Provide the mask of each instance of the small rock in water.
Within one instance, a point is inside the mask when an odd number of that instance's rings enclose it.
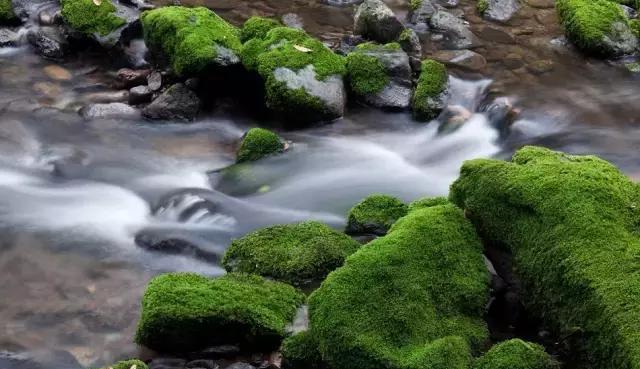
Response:
[[[386,43],[396,41],[404,29],[403,25],[397,18],[391,9],[381,0],[365,0],[358,8],[354,17],[354,34],[363,36],[368,39],[382,43]]]
[[[144,108],[142,113],[145,118],[156,120],[168,120],[191,121],[195,119],[201,107],[201,102],[199,98],[194,92],[189,89],[181,82],[170,87],[151,103],[151,104]]]
[[[153,91],[147,86],[137,86],[130,89],[129,94],[129,104],[136,105],[146,103],[151,101],[153,96]]]
[[[553,61],[549,60],[538,60],[531,63],[526,66],[529,71],[533,74],[539,75],[542,74],[547,73],[552,71],[554,66]]]
[[[446,64],[474,71],[482,70],[486,67],[487,63],[486,59],[482,55],[470,50],[442,50],[434,54],[433,58]]]
[[[510,20],[516,13],[520,7],[519,0],[482,0],[486,2],[487,7],[482,13],[484,18],[488,20],[500,22],[506,22]]]
[[[0,47],[11,47],[16,46],[20,43],[20,38],[19,34],[8,29],[4,28],[0,28]]]
[[[147,83],[147,78],[151,72],[151,71],[147,69],[143,69],[137,70],[127,68],[123,68],[117,71],[117,79],[119,84],[123,88],[130,88],[145,84]]]
[[[450,49],[465,49],[477,46],[479,46],[480,42],[463,20],[446,11],[439,10],[430,18],[430,25],[434,32],[442,34],[445,42]]]
[[[147,84],[150,89],[155,92],[160,90],[162,86],[162,75],[159,71],[155,71],[150,73],[147,77]]]
[[[81,116],[88,120],[97,119],[138,119],[140,116],[140,111],[124,103],[109,103],[107,104],[92,104],[81,109],[80,112]]]
[[[38,54],[46,58],[55,59],[60,59],[64,57],[68,48],[68,42],[65,37],[57,27],[39,27],[29,31],[27,35],[27,39],[29,42],[35,49]]]
[[[66,69],[57,65],[50,65],[43,68],[44,73],[50,78],[56,80],[63,81],[67,81],[71,79],[72,77],[71,73]]]
[[[113,91],[97,92],[86,95],[86,100],[95,103],[102,103],[123,102],[127,102],[129,99],[129,92],[125,90],[118,91]]]

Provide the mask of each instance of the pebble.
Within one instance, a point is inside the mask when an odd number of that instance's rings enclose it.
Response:
[[[66,69],[60,66],[56,65],[50,65],[43,68],[44,73],[50,78],[55,80],[62,81],[66,81],[71,80],[72,76],[70,72]]]
[[[128,100],[130,105],[136,105],[146,103],[151,101],[153,96],[153,91],[147,86],[136,86],[129,90]]]
[[[156,71],[150,73],[147,77],[147,84],[150,89],[155,92],[160,90],[162,86],[162,76],[160,72]]]
[[[128,68],[123,68],[117,71],[117,79],[122,88],[130,88],[141,85],[146,84],[147,78],[151,71],[147,69],[136,70]]]

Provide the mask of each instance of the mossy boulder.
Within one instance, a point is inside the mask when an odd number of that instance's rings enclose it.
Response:
[[[145,12],[141,16],[145,41],[150,50],[157,56],[167,58],[175,72],[180,75],[195,75],[211,69],[234,65],[240,62],[239,56],[242,46],[240,39],[240,31],[210,10],[203,7],[189,8],[178,6],[168,6]]]
[[[414,119],[421,121],[428,121],[437,118],[446,105],[449,94],[448,89],[448,76],[446,68],[443,64],[434,60],[428,59],[422,62],[421,72],[412,99],[412,108]]]
[[[120,361],[112,365],[107,366],[102,369],[148,369],[148,367],[143,361],[135,359],[131,359],[133,360],[128,360]]]
[[[638,39],[631,27],[628,19],[621,8],[616,2],[607,0],[557,0],[556,5],[557,12],[561,23],[569,40],[573,42],[577,47],[587,53],[607,57],[618,56],[632,53],[638,48]]]
[[[404,109],[409,107],[412,90],[412,83],[411,79],[412,73],[407,53],[403,51],[398,43],[391,43],[384,45],[380,45],[372,43],[365,43],[357,46],[347,57],[347,71],[351,92],[359,99],[372,106],[390,109]]]
[[[255,38],[263,39],[266,35],[271,29],[284,26],[283,24],[277,20],[273,19],[256,16],[252,16],[244,24],[240,32],[240,39],[243,43]]]
[[[266,129],[260,128],[253,128],[246,132],[238,149],[236,162],[238,163],[258,160],[268,156],[282,152],[285,148],[285,142],[275,133]]]
[[[402,24],[391,9],[381,0],[364,0],[358,7],[354,16],[354,34],[363,36],[366,39],[382,43],[392,42],[397,40],[404,28]]]
[[[526,342],[520,339],[513,339],[496,344],[486,353],[481,357],[475,361],[473,369],[559,369],[558,363],[549,355],[545,352],[544,347],[534,343]]]
[[[11,0],[0,0],[0,25],[8,24],[12,24],[16,22],[17,18],[14,12]]]
[[[345,63],[344,58],[334,53],[318,40],[311,37],[301,30],[287,27],[271,28],[263,37],[258,36],[245,43],[242,54],[242,62],[248,70],[255,71],[261,76],[265,84],[267,106],[292,121],[306,123],[310,122],[336,119],[343,115],[346,96],[344,91],[343,76],[345,72]]]
[[[256,274],[282,281],[298,286],[308,285],[315,281],[321,281],[330,272],[343,264],[345,258],[356,251],[360,245],[348,236],[332,229],[326,225],[315,221],[310,221],[295,224],[279,225],[260,229],[232,242],[225,254],[223,260],[223,265],[228,272],[240,272]]]
[[[640,240],[638,232],[640,221],[640,187],[609,163],[594,156],[575,156],[536,147],[525,147],[517,152],[510,162],[484,159],[468,161],[462,166],[460,178],[452,185],[450,197],[472,219],[488,242],[508,248],[514,254],[514,265],[522,282],[524,302],[531,313],[538,315],[551,330],[560,336],[566,336],[575,356],[572,361],[584,363],[578,367],[605,369],[640,368],[640,280],[637,272],[640,268]]]
[[[103,0],[98,5],[92,0],[61,0],[61,13],[64,20],[70,27],[79,32],[89,35],[96,33],[100,35],[105,36],[113,32],[126,23],[124,19],[116,15],[116,7],[111,0]]]
[[[351,234],[366,234],[385,235],[387,232],[396,221],[407,214],[408,208],[406,204],[397,198],[392,196],[381,194],[375,194],[369,196],[354,206],[350,211],[348,215],[348,221],[346,229],[346,233]]]
[[[425,197],[411,202],[408,206],[408,210],[409,212],[420,209],[427,208],[435,206],[451,204],[450,203],[447,197]]]
[[[286,335],[285,328],[294,317],[305,296],[292,287],[283,283],[266,280],[258,276],[233,273],[217,278],[210,278],[190,273],[171,273],[157,276],[148,285],[142,301],[142,311],[136,334],[136,342],[159,352],[170,353],[189,352],[220,344],[236,344],[258,350],[270,350],[278,348],[281,341]]]
[[[281,351],[283,359],[283,368],[288,369],[312,369],[322,367],[322,358],[318,349],[318,343],[309,331],[302,331],[287,338],[282,342]]]
[[[472,355],[488,338],[487,328],[482,318],[488,298],[489,276],[483,261],[482,246],[471,223],[466,220],[462,211],[451,205],[442,205],[413,211],[396,222],[386,236],[376,239],[350,256],[342,267],[331,273],[318,289],[309,297],[310,329],[318,343],[323,358],[334,369],[400,368],[405,369],[467,369],[471,367]]]

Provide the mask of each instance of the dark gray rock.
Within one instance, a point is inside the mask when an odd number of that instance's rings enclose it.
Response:
[[[520,6],[519,0],[484,0],[487,5],[486,10],[484,10],[482,14],[484,18],[491,21],[502,22],[506,22],[510,20],[516,13],[519,10]]]
[[[638,17],[638,13],[634,8],[621,4],[617,4],[622,10],[627,18],[632,19],[634,19]]]
[[[188,362],[185,366],[186,368],[191,369],[201,368],[202,369],[218,369],[219,365],[214,362],[213,360],[199,359],[200,360],[195,360]]]
[[[155,71],[150,73],[147,77],[147,84],[149,88],[153,91],[158,91],[162,88],[163,78],[161,73],[157,71]]]
[[[368,39],[382,43],[392,42],[398,39],[404,28],[404,27],[390,8],[382,0],[365,0],[358,8],[355,14],[354,21],[354,34],[363,36]]]
[[[151,102],[153,95],[153,91],[147,86],[137,86],[129,89],[129,99],[128,101],[130,105],[136,105]]]
[[[437,10],[436,6],[433,4],[432,0],[421,0],[416,8],[410,7],[408,17],[409,22],[415,25],[423,25],[427,26],[430,19]]]
[[[4,28],[0,28],[0,47],[4,47],[17,46],[20,42],[20,35],[8,29]]]
[[[30,43],[38,54],[46,58],[55,59],[60,59],[64,57],[68,50],[69,44],[64,34],[56,27],[35,27],[28,31],[27,38],[28,42]]]
[[[466,69],[472,71],[479,71],[485,68],[487,64],[486,59],[480,54],[470,50],[443,50],[433,54],[433,58],[448,65]]]
[[[166,120],[191,121],[195,119],[201,107],[201,102],[199,98],[194,92],[189,89],[181,82],[170,87],[154,100],[153,102],[143,109],[142,113],[145,118],[156,120]]]
[[[398,41],[403,50],[408,54],[410,58],[414,58],[421,59],[422,53],[422,45],[420,39],[414,30],[408,29],[403,32]]]
[[[604,36],[602,41],[603,51],[609,55],[616,56],[625,55],[633,53],[638,49],[638,39],[627,23],[615,22],[611,27],[609,33]]]
[[[97,103],[99,104],[91,104],[81,109],[80,112],[81,116],[88,120],[99,119],[136,119],[140,118],[140,111],[124,103],[111,103],[103,104]]]
[[[25,22],[31,18],[35,19],[38,13],[44,9],[55,8],[59,8],[58,1],[54,0],[12,0],[13,9],[15,14]]]
[[[478,39],[463,20],[444,10],[439,10],[430,18],[430,25],[432,30],[443,35],[447,47],[451,49],[465,49],[479,46],[480,43]]]
[[[123,68],[117,71],[117,80],[119,87],[129,89],[138,86],[147,84],[147,78],[151,72],[149,69],[137,69]]]
[[[345,56],[349,53],[353,51],[357,45],[367,42],[362,36],[356,35],[345,35],[341,40],[337,48],[333,51],[339,54]]]
[[[247,363],[241,362],[236,362],[227,367],[226,369],[257,369],[252,365]]]

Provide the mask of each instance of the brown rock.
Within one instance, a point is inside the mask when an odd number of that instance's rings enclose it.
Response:
[[[146,80],[151,71],[147,69],[135,70],[127,68],[122,68],[117,73],[117,79],[121,88],[125,88],[128,89],[137,86],[141,85],[146,84]]]

